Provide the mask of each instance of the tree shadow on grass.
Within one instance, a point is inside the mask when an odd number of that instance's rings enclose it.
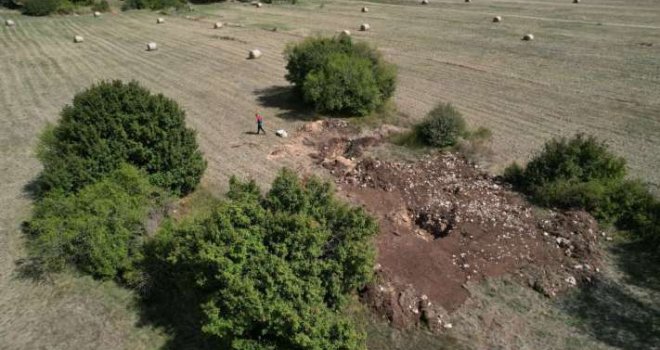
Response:
[[[617,263],[626,266],[621,270],[625,272],[634,271],[622,280],[600,277],[591,285],[575,291],[559,302],[561,308],[579,321],[582,328],[594,337],[607,344],[624,349],[636,350],[641,349],[660,349],[660,301],[657,297],[657,290],[650,290],[657,286],[657,279],[651,280],[642,277],[651,277],[643,273],[655,273],[657,278],[658,266],[644,266],[649,269],[639,270],[640,259],[637,250],[630,252],[630,246],[622,245],[613,249]],[[635,288],[636,283],[644,288]],[[629,286],[629,282],[634,286]]]
[[[656,245],[641,241],[619,244],[611,249],[615,257],[615,263],[620,269],[626,273],[624,280],[625,282],[639,287],[651,289],[660,293],[660,253]]]
[[[318,117],[313,108],[307,107],[295,92],[293,87],[289,86],[273,86],[268,88],[255,90],[254,93],[257,97],[258,102],[264,107],[271,108],[276,108],[283,111],[279,113],[276,116],[283,119],[291,120],[312,121],[318,119]]]
[[[163,349],[201,350],[222,348],[216,340],[206,335],[201,331],[203,316],[196,299],[192,296],[186,296],[173,290],[159,291],[156,296],[153,294],[143,298],[140,304],[140,320],[137,326],[143,326],[147,325],[154,326],[161,328],[170,336]]]
[[[137,326],[154,326],[162,329],[170,336],[163,349],[201,350],[210,349],[219,349],[223,348],[216,339],[210,337],[202,332],[202,325],[205,318],[200,306],[202,298],[194,293],[192,288],[182,288],[176,280],[176,276],[165,268],[161,264],[148,250],[144,262],[145,275],[149,277],[149,281],[142,289],[139,305],[140,318]]]

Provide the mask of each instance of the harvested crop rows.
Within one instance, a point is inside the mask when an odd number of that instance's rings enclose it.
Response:
[[[152,329],[134,329],[137,316],[129,310],[130,296],[109,285],[100,285],[87,279],[59,277],[54,285],[36,288],[32,282],[17,280],[12,272],[17,259],[23,256],[20,222],[28,216],[30,203],[22,189],[40,171],[34,152],[38,134],[76,93],[99,79],[136,79],[153,91],[175,98],[187,111],[189,125],[196,129],[209,164],[203,186],[221,193],[230,174],[254,178],[265,185],[280,166],[306,166],[284,156],[271,161],[267,155],[287,140],[251,135],[255,108],[265,114],[268,131],[281,127],[293,131],[301,123],[293,118],[275,118],[305,113],[276,98],[286,84],[282,51],[287,43],[316,33],[331,34],[348,28],[357,40],[366,40],[380,47],[387,58],[399,66],[400,76],[395,102],[402,115],[417,120],[440,101],[455,103],[472,125],[489,127],[493,132],[493,170],[514,159],[523,160],[549,137],[585,131],[608,141],[618,153],[627,157],[634,174],[660,184],[660,22],[660,5],[654,0],[585,0],[577,6],[566,0],[520,1],[476,0],[467,5],[461,1],[433,0],[425,7],[416,1],[372,3],[337,1],[257,7],[236,3],[197,7],[197,11],[166,17],[165,23],[156,24],[157,13],[142,11],[73,17],[30,18],[0,9],[0,19],[14,19],[16,27],[0,27],[0,104],[3,108],[0,133],[0,297],[0,348],[37,348],[57,344],[63,348],[150,348],[163,337]],[[265,54],[257,60],[247,60],[248,50],[258,48]],[[157,42],[158,51],[146,52],[146,42]],[[535,40],[527,43],[520,40],[525,33],[534,33]],[[370,23],[370,32],[358,32],[360,23]],[[73,44],[73,35],[84,36],[84,43]],[[212,29],[218,20],[226,24],[220,29]],[[493,16],[502,16],[502,23],[492,23]],[[369,12],[361,13],[361,6],[369,6]]]

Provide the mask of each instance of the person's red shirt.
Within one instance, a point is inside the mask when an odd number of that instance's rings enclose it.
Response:
[[[257,112],[256,116],[256,120],[258,123],[262,123],[263,121],[263,117],[259,114]]]

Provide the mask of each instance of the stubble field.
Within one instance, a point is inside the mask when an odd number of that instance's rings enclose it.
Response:
[[[287,43],[313,34],[332,34],[348,28],[356,39],[376,44],[388,59],[399,66],[399,85],[394,100],[403,123],[421,118],[437,101],[452,102],[463,112],[471,125],[488,127],[493,133],[491,170],[498,171],[511,160],[524,160],[548,138],[583,131],[597,135],[628,159],[632,172],[658,186],[660,180],[660,4],[652,0],[594,0],[575,5],[565,0],[525,1],[476,0],[472,3],[432,0],[429,6],[421,6],[416,1],[368,3],[336,0],[324,2],[310,1],[294,6],[282,5],[261,8],[235,3],[194,7],[195,11],[166,17],[165,24],[156,24],[156,12],[142,11],[114,14],[40,18],[28,18],[7,10],[0,10],[0,19],[13,18],[18,26],[0,29],[0,256],[0,349],[79,349],[154,348],[166,339],[165,331],[134,325],[140,321],[131,306],[133,295],[112,285],[63,274],[47,285],[16,278],[15,263],[24,255],[19,224],[29,216],[30,202],[22,189],[41,170],[34,154],[38,134],[79,91],[102,79],[133,79],[180,102],[187,111],[188,124],[195,129],[209,165],[202,186],[219,194],[232,174],[268,183],[277,169],[285,165],[305,170],[308,164],[286,158],[268,159],[269,153],[286,141],[270,135],[266,137],[251,135],[255,108],[266,116],[267,129],[283,128],[293,130],[314,113],[298,108],[287,99],[283,49]],[[258,48],[265,54],[260,60],[246,60],[248,49]],[[147,52],[145,45],[150,41],[158,42],[159,51]],[[520,40],[524,33],[533,33],[537,39],[528,43]],[[360,23],[370,23],[372,31],[357,32]],[[221,30],[210,29],[216,20],[228,24]],[[74,45],[72,35],[83,35],[86,42]],[[503,16],[503,23],[491,23],[494,15]],[[360,6],[369,6],[370,13],[360,13]]]

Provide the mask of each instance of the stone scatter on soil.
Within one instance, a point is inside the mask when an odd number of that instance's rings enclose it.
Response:
[[[375,281],[363,291],[362,296],[366,303],[400,329],[422,324],[433,330],[441,331],[452,327],[451,314],[469,298],[467,283],[476,283],[487,278],[508,275],[548,297],[553,297],[565,290],[589,282],[599,270],[598,239],[607,239],[590,215],[579,211],[563,212],[536,208],[496,178],[488,175],[459,155],[447,152],[434,152],[411,162],[386,161],[369,157],[368,149],[380,146],[388,135],[400,130],[390,125],[363,134],[343,121],[325,120],[307,123],[278,154],[300,157],[308,156],[333,176],[339,193],[357,205],[362,206],[379,221],[380,232],[375,241],[378,250]]]
[[[437,331],[451,327],[450,316],[470,296],[464,284],[507,274],[513,275],[523,283],[551,298],[566,289],[590,281],[599,263],[597,241],[601,237],[595,220],[586,213],[577,211],[561,212],[535,208],[520,195],[510,190],[508,185],[485,173],[462,157],[452,153],[438,152],[424,156],[415,162],[394,162],[364,157],[365,149],[381,144],[387,128],[365,135],[338,130],[349,126],[333,125],[333,132],[322,128],[314,132],[325,134],[312,157],[334,175],[338,189],[352,201],[362,206],[379,220],[380,233],[376,240],[378,256],[377,282],[367,288],[363,295],[365,301],[396,325],[403,328],[415,324],[424,324]]]

